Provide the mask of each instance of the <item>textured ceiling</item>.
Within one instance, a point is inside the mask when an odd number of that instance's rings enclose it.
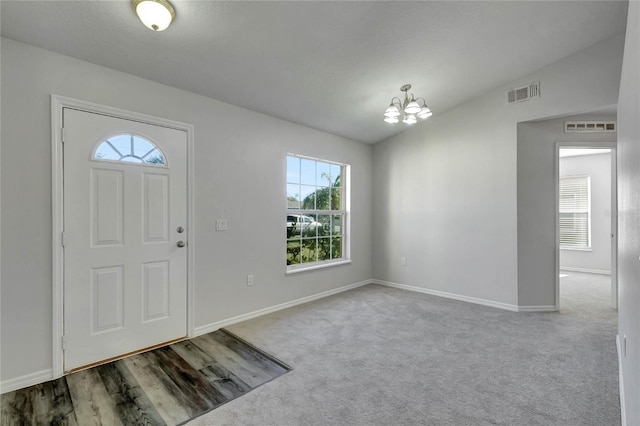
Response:
[[[143,26],[133,12],[130,1],[4,1],[0,2],[2,36],[84,60],[359,141],[374,143],[406,129],[404,124],[392,126],[382,123],[382,113],[392,97],[400,95],[399,86],[412,83],[414,95],[424,97],[436,115],[496,87],[507,83],[595,43],[624,31],[627,3],[614,1],[542,1],[322,2],[173,1],[178,17],[165,32],[154,33]]]

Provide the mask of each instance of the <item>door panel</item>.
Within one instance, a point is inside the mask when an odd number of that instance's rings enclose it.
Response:
[[[64,150],[64,326],[65,338],[64,367],[65,371],[186,336],[187,290],[186,249],[176,244],[186,235],[176,232],[179,226],[186,228],[186,132],[177,130],[66,108],[63,112],[65,133]]]
[[[151,262],[143,265],[144,270],[143,275],[143,317],[142,321],[146,322],[169,317],[169,265],[167,261],[161,262]]]
[[[123,311],[123,268],[121,264],[117,266],[106,268],[94,268],[92,271],[91,288],[91,304],[90,308],[91,330],[91,334],[97,334],[103,332],[121,328],[124,324]]]
[[[154,242],[167,242],[169,238],[169,176],[154,174],[144,174],[144,211],[143,218],[145,243]]]
[[[124,196],[123,183],[124,177],[122,171],[93,169],[91,171],[91,180],[92,184],[90,188],[91,192],[90,196],[92,212],[91,218],[93,231],[92,246],[109,245],[122,245],[124,241],[123,234],[123,216]]]

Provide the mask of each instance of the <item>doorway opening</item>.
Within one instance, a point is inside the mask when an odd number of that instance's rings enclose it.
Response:
[[[556,150],[556,309],[571,310],[578,305],[588,309],[617,309],[617,219],[616,215],[617,195],[615,142],[591,143],[557,142]]]

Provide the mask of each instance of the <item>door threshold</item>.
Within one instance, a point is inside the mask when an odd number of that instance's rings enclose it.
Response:
[[[88,369],[114,361],[125,358],[159,348],[173,344],[184,340],[188,340],[186,336],[171,340],[161,343],[147,347],[109,358],[78,367],[72,369],[64,372],[65,375]]]

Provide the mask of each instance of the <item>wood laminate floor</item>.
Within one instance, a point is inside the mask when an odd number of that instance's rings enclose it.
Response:
[[[225,330],[218,331],[89,369],[70,374],[62,378],[2,395],[0,425],[7,425],[174,425],[181,424],[244,394],[257,387],[289,371],[290,367],[247,343]]]

